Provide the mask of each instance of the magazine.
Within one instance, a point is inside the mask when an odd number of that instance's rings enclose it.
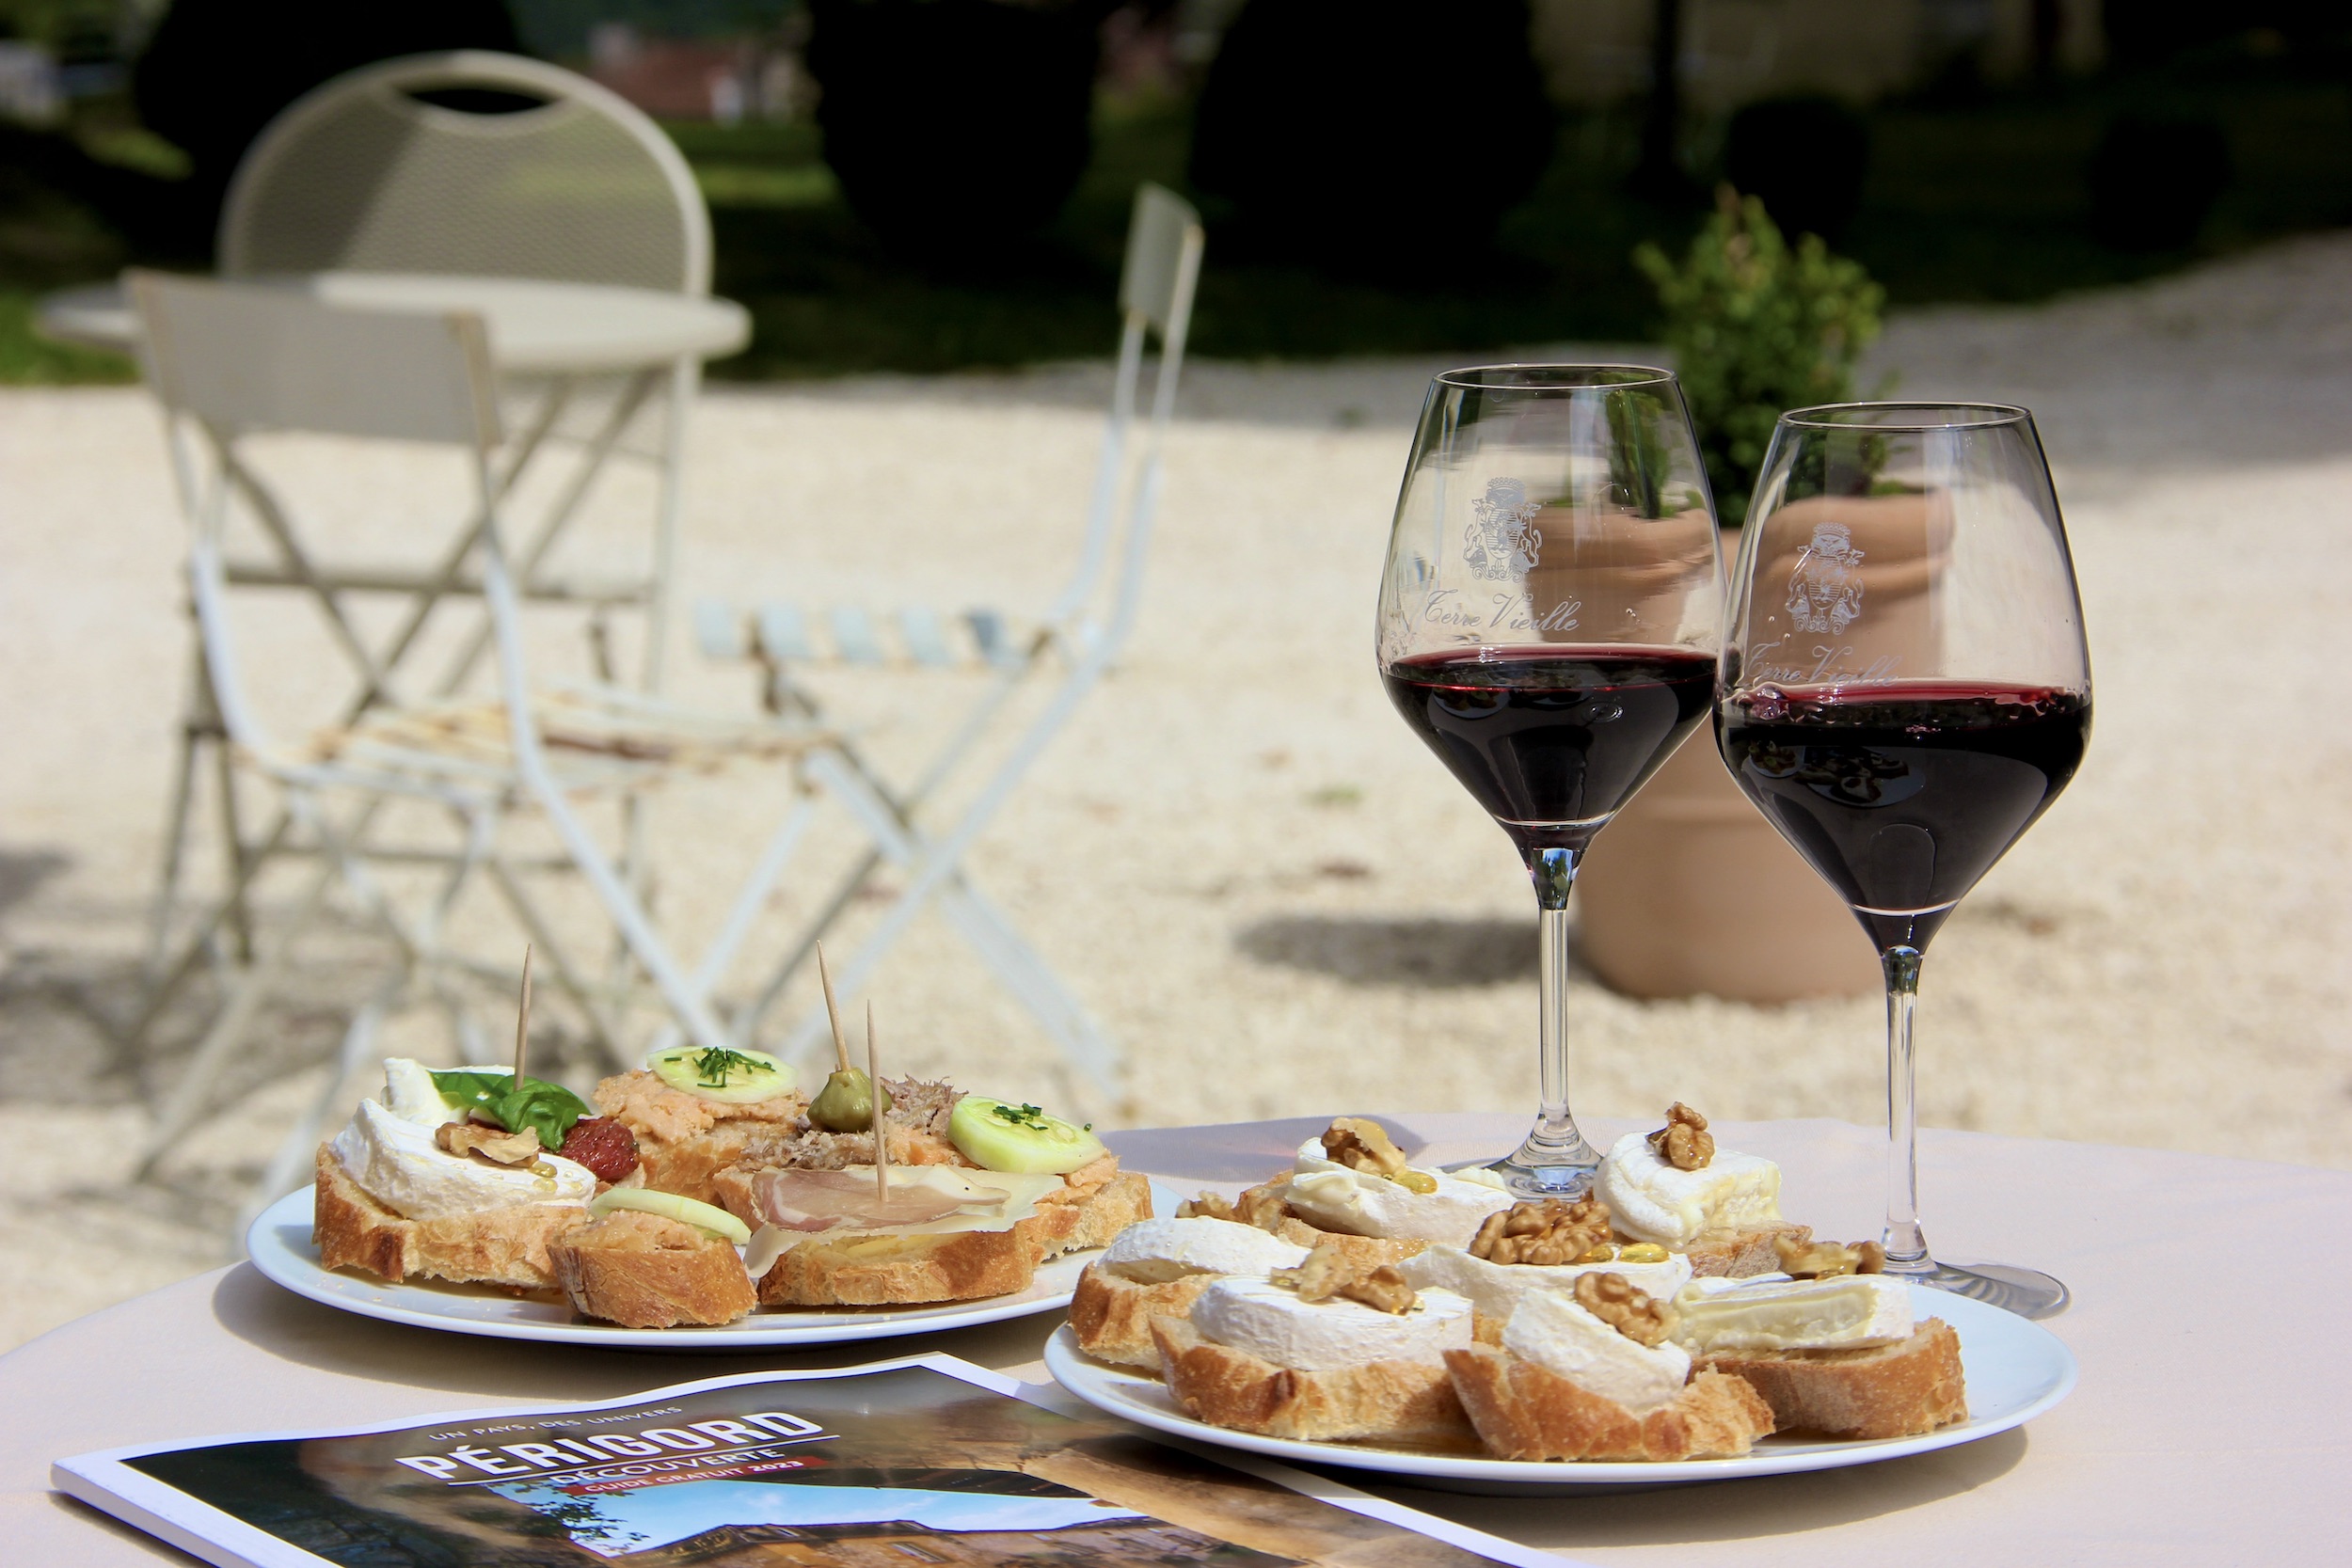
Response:
[[[1483,1560],[1556,1568],[1562,1560],[1250,1455],[1202,1454],[1147,1437],[1108,1418],[1049,1408],[1053,1395],[942,1354],[834,1370],[760,1373],[684,1384],[606,1403],[468,1412],[345,1432],[278,1433],[122,1449],[58,1461],[54,1485],[207,1561],[242,1568],[470,1568],[479,1565],[751,1568],[755,1565],[1087,1564],[1476,1568]]]

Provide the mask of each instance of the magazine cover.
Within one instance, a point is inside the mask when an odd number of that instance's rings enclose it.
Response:
[[[474,1412],[354,1432],[262,1434],[120,1449],[59,1461],[52,1469],[56,1486],[212,1562],[262,1568],[469,1568],[473,1565],[706,1565],[716,1568],[796,1564],[1120,1563],[1260,1568],[1293,1562],[1352,1568],[1476,1568],[1482,1560],[1557,1568],[1560,1560],[1248,1455],[1214,1463],[1094,1415],[1066,1415],[1020,1397],[1022,1385],[948,1356],[930,1354],[850,1370],[711,1379],[596,1405]]]

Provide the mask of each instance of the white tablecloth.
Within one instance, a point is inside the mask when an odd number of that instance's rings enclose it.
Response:
[[[1929,1235],[1944,1256],[2045,1267],[2074,1288],[2075,1307],[2047,1323],[2080,1357],[2082,1383],[2071,1400],[2026,1429],[1931,1455],[1840,1470],[1605,1497],[1522,1499],[1451,1496],[1359,1481],[1424,1509],[1596,1563],[1831,1565],[2063,1563],[2069,1567],[2352,1562],[2352,1512],[2339,1497],[2352,1462],[2352,1367],[2333,1342],[2352,1295],[2352,1173],[1932,1130],[1922,1136],[1922,1186]],[[438,1334],[360,1320],[288,1295],[241,1265],[199,1276],[64,1326],[0,1360],[0,1561],[96,1567],[184,1558],[47,1490],[51,1459],[109,1447],[259,1430],[363,1424],[469,1406],[609,1398],[662,1384],[756,1368],[844,1365],[903,1350],[938,1349],[1041,1383],[1040,1345],[1058,1315],[866,1346],[733,1357],[613,1354]],[[1882,1185],[1880,1134],[1839,1122],[1720,1124],[1723,1146],[1772,1156],[1785,1167],[1784,1212],[1838,1238],[1876,1234]],[[1128,1164],[1183,1185],[1262,1179],[1321,1120],[1122,1133],[1113,1140]],[[1387,1118],[1424,1137],[1430,1161],[1499,1153],[1523,1129],[1516,1117],[1406,1115]]]

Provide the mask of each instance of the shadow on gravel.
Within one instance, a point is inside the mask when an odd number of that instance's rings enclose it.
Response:
[[[1536,977],[1538,961],[1535,926],[1533,921],[1299,915],[1269,917],[1238,931],[1234,944],[1246,956],[1263,963],[1331,975],[1358,983],[1432,989],[1473,988],[1521,982]]]

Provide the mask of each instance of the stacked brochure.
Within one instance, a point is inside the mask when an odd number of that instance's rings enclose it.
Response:
[[[936,1354],[840,1370],[756,1374],[685,1384],[603,1404],[475,1411],[355,1431],[264,1433],[124,1449],[59,1461],[52,1469],[56,1486],[212,1563],[266,1568],[470,1568],[474,1565],[692,1565],[1121,1563],[1258,1568],[1292,1563],[1402,1568],[1474,1568],[1481,1560],[1557,1568],[1561,1560],[1249,1455],[1194,1453],[1095,1415],[1067,1415],[1041,1402],[1055,1395]]]

